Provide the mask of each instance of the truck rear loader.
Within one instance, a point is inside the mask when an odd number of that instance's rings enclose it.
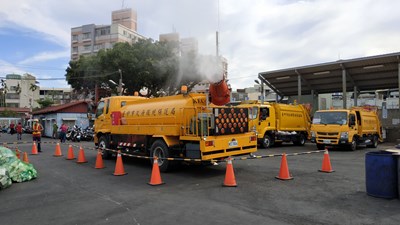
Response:
[[[257,101],[247,101],[240,104],[241,105],[250,108],[250,129],[256,131],[259,143],[265,148],[268,148],[274,145],[278,145],[284,142],[292,142],[296,145],[304,145],[308,137],[311,123],[310,119],[309,112],[305,106],[298,104],[294,104],[268,103],[262,104]]]
[[[118,149],[127,154],[147,156],[159,158],[158,163],[161,171],[168,171],[180,159],[190,162],[195,161],[208,162],[228,157],[249,154],[257,151],[257,139],[255,133],[249,131],[248,108],[244,107],[227,107],[222,105],[229,102],[229,94],[221,90],[220,84],[212,84],[210,88],[210,93],[185,93],[173,96],[154,98],[147,98],[136,96],[115,96],[102,99],[98,104],[95,123],[95,144],[101,148]],[[109,158],[111,151],[103,151],[103,157]],[[224,80],[221,88],[228,90]],[[166,158],[173,158],[178,160],[170,160]],[[217,94],[211,91],[218,90]]]
[[[378,117],[376,108],[364,107],[354,107],[350,109],[319,110],[315,112],[312,123],[311,130],[311,142],[316,143],[318,149],[322,150],[327,146],[339,147],[346,148],[353,151],[355,151],[358,145],[364,144],[368,147],[376,148],[379,141],[382,141],[382,130],[379,118]]]

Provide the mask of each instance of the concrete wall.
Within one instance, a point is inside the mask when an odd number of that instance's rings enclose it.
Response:
[[[382,128],[385,132],[384,136],[385,138],[386,136],[385,141],[390,142],[396,142],[397,139],[400,139],[400,113],[399,109],[387,109],[387,113],[383,113],[382,108],[378,110],[379,117],[381,121]]]

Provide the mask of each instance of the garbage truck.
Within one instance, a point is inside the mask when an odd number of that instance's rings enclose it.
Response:
[[[257,138],[254,132],[249,131],[248,108],[237,106],[225,106],[229,101],[229,90],[225,80],[221,82],[210,84],[209,92],[201,93],[189,93],[183,88],[181,94],[172,96],[149,98],[137,96],[114,96],[101,99],[98,104],[96,114],[94,143],[101,149],[117,149],[126,154],[131,155],[158,157],[159,170],[164,172],[170,170],[178,161],[211,163],[212,160],[224,159],[230,156],[236,156],[250,154],[257,151]],[[111,157],[112,151],[103,150],[103,158]]]
[[[350,109],[340,109],[320,110],[315,112],[312,122],[311,131],[311,142],[316,143],[317,148],[321,150],[325,149],[328,146],[342,148],[354,151],[360,145],[365,145],[368,147],[376,148],[379,142],[383,141],[382,136],[382,128],[378,116],[376,107],[365,106],[363,107],[354,107]]]
[[[276,145],[276,146],[286,142],[291,142],[296,145],[304,145],[309,136],[311,122],[309,109],[305,105],[299,104],[267,103],[269,102],[262,103],[256,100],[254,101],[244,101],[239,105],[247,107],[250,109],[249,116],[249,125],[251,129],[257,133],[257,137],[259,144],[266,148]]]

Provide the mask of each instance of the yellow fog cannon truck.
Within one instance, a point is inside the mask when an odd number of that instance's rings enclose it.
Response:
[[[278,145],[284,142],[292,142],[296,145],[304,145],[309,135],[310,126],[311,124],[309,110],[304,105],[296,104],[266,103],[262,104],[257,101],[245,101],[239,105],[247,107],[250,109],[249,117],[250,123],[250,128],[257,133],[258,141],[264,148],[268,148],[274,145]]]
[[[255,133],[249,131],[248,118],[248,107],[235,107],[219,106],[213,103],[213,98],[217,100],[217,104],[226,103],[226,100],[221,100],[221,96],[226,95],[219,90],[217,94],[211,93],[212,87],[209,94],[201,93],[185,93],[173,96],[154,98],[145,98],[137,96],[115,96],[102,99],[98,104],[95,123],[95,144],[101,148],[118,149],[125,154],[158,157],[160,170],[164,172],[169,170],[173,165],[181,159],[189,162],[194,161],[207,162],[233,156],[244,155],[256,152],[257,148],[257,139]],[[108,158],[112,152],[103,150],[103,157]],[[179,160],[170,160],[166,158],[173,158]]]
[[[323,150],[326,146],[339,147],[355,151],[358,145],[365,145],[368,147],[376,148],[379,141],[382,141],[382,131],[381,126],[376,109],[368,107],[354,107],[350,109],[342,109],[324,110],[316,111],[313,118],[311,129],[311,142],[316,143],[318,149]]]

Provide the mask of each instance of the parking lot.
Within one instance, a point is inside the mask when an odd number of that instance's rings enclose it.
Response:
[[[64,157],[54,157],[55,144],[42,144],[43,152],[38,155],[28,155],[30,161],[38,171],[38,178],[29,182],[15,183],[10,187],[0,192],[1,205],[0,210],[1,224],[148,224],[372,224],[398,224],[400,220],[400,203],[398,199],[391,200],[367,196],[365,185],[365,153],[376,149],[361,148],[354,152],[334,150],[329,152],[331,163],[335,172],[331,173],[318,172],[322,165],[323,153],[307,154],[287,157],[288,166],[293,180],[284,181],[276,179],[280,169],[281,157],[271,157],[259,159],[233,160],[233,166],[238,187],[222,187],[226,170],[225,163],[211,166],[182,165],[172,172],[160,174],[165,185],[155,186],[148,185],[151,174],[151,165],[148,160],[123,157],[124,169],[128,174],[124,176],[114,176],[115,160],[105,160],[105,169],[94,169],[96,158],[96,152],[88,147],[93,147],[92,142],[81,142],[88,163],[77,164],[75,160],[65,160],[68,145],[61,145]],[[267,149],[259,149],[256,155],[262,155],[313,151],[317,149],[311,142],[301,147],[289,145]],[[9,142],[16,141],[16,135],[1,134],[0,142]],[[31,144],[21,144],[17,147],[22,151],[31,152]],[[378,149],[392,148],[393,144],[384,143]],[[22,138],[28,142],[31,136],[27,134]],[[54,141],[44,137],[42,141]],[[76,157],[79,149],[74,147]]]

